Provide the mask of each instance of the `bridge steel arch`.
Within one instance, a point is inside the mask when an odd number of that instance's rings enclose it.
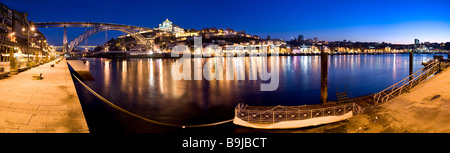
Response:
[[[153,30],[149,28],[128,25],[109,23],[103,23],[83,22],[40,22],[36,23],[33,23],[38,27],[44,28],[53,27],[64,27],[64,39],[67,39],[66,31],[66,27],[94,27],[77,37],[68,44],[65,41],[63,47],[67,49],[64,50],[69,53],[82,42],[86,40],[89,37],[97,33],[105,31],[112,30],[121,31],[127,33],[131,36],[136,39],[139,45],[143,45],[146,49],[146,50],[150,50],[153,49],[152,43],[145,39],[146,38],[139,33],[139,32],[143,30]]]
[[[146,40],[144,36],[143,36],[137,32],[134,31],[134,29],[122,26],[97,26],[99,27],[95,27],[89,30],[77,37],[69,43],[68,53],[69,51],[69,53],[81,43],[89,37],[97,33],[105,31],[112,30],[121,31],[127,33],[132,37],[136,39],[138,44],[143,45],[146,49],[147,50],[152,49],[152,46],[149,41]]]

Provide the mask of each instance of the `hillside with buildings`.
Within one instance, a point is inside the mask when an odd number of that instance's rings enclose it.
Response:
[[[188,45],[193,53],[194,37],[202,37],[203,48],[209,45],[217,45],[224,49],[228,47],[243,46],[257,46],[257,48],[261,48],[269,46],[275,46],[280,47],[280,53],[303,54],[318,54],[320,51],[320,46],[325,46],[324,51],[332,54],[347,53],[399,53],[408,52],[414,49],[415,52],[444,52],[450,49],[450,43],[425,42],[421,42],[416,38],[412,44],[395,44],[383,42],[357,42],[344,40],[342,41],[331,41],[319,40],[317,37],[305,39],[302,34],[291,40],[287,41],[280,39],[271,39],[269,35],[264,39],[256,35],[249,34],[244,31],[239,31],[228,28],[204,28],[199,30],[195,29],[184,29],[166,18],[158,27],[148,30],[139,32],[151,43],[154,44],[153,49],[154,52],[166,53],[171,51],[174,46],[179,45]],[[144,49],[137,42],[134,38],[129,35],[123,35],[115,39],[111,39],[106,43],[95,48],[94,51],[143,51]]]
[[[245,45],[276,45],[281,46],[286,43],[279,39],[262,39],[258,36],[249,34],[244,31],[239,31],[229,28],[225,28],[225,29],[213,27],[211,28],[204,28],[199,30],[195,29],[184,29],[177,25],[167,19],[156,28],[151,29],[153,30],[141,31],[140,34],[142,35],[149,41],[154,44],[154,48],[153,48],[155,52],[170,52],[173,47],[177,45],[181,45],[194,46],[194,37],[202,36],[202,43],[204,47],[211,45],[217,45],[224,48],[228,46]],[[117,39],[112,39],[105,44],[96,48],[96,51],[105,50],[116,50],[135,51],[142,50],[134,38],[129,35],[119,36]]]
[[[9,67],[10,61],[10,55],[13,55],[19,67],[25,67],[28,62],[35,60],[39,60],[48,55],[53,51],[52,46],[48,45],[46,38],[39,30],[34,27],[34,22],[28,20],[28,14],[24,12],[20,12],[16,10],[11,9],[7,6],[1,3],[0,4],[0,70],[6,67]]]

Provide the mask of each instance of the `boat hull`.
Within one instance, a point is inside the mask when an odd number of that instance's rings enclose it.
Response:
[[[353,116],[353,113],[354,112],[350,111],[346,113],[338,116],[328,116],[312,118],[311,119],[297,120],[283,121],[275,123],[251,123],[243,120],[237,117],[234,118],[233,122],[234,124],[246,127],[254,128],[259,129],[292,129],[305,127],[312,126],[316,126],[318,125],[331,123],[341,121],[349,118]]]

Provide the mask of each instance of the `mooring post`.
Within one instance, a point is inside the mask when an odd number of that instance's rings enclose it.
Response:
[[[327,103],[328,91],[328,54],[324,51],[324,47],[320,44],[319,44],[321,55],[321,103],[323,104]]]
[[[410,81],[413,80],[413,76],[411,76],[413,73],[413,57],[414,47],[413,47],[409,54],[409,72],[410,78],[409,79]]]

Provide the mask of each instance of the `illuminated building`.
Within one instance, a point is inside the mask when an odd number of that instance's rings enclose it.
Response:
[[[1,3],[0,4],[0,62],[5,62],[9,61],[9,51],[12,51],[16,53],[21,56],[26,55],[34,54],[37,52],[45,51],[49,50],[48,47],[45,36],[39,31],[34,27],[34,23],[28,20],[28,14],[24,12],[19,12],[16,10],[11,9],[7,6]],[[20,58],[18,62],[23,62]]]
[[[198,32],[185,32],[185,30],[177,25],[173,24],[172,22],[167,19],[161,24],[159,24],[158,30],[172,33],[177,37],[183,37],[198,36]]]
[[[197,32],[183,32],[181,33],[175,33],[175,36],[178,37],[187,37],[194,36],[198,36],[199,33]]]
[[[159,30],[173,33],[183,33],[185,32],[183,28],[179,27],[179,26],[172,23],[172,22],[167,19],[166,18],[166,22],[165,20],[161,25],[160,23],[158,28]]]

